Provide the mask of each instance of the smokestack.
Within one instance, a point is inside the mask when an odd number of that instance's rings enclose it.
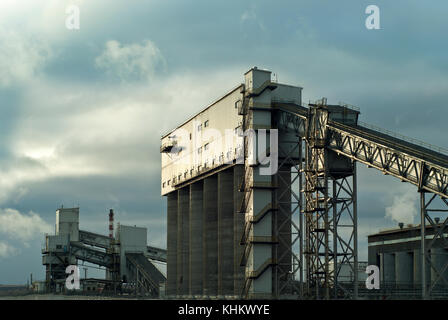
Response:
[[[114,214],[113,209],[110,209],[109,216],[109,237],[112,238],[113,238],[114,221]]]

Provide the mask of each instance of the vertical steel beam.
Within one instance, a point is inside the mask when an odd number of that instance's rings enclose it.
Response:
[[[279,167],[279,172],[273,177],[274,183],[278,188],[274,192],[274,196],[275,202],[278,207],[278,211],[273,216],[273,234],[275,238],[279,240],[278,244],[273,247],[273,257],[276,257],[277,264],[274,268],[273,279],[274,290],[273,291],[276,296],[278,296],[280,292],[280,288],[288,285],[288,278],[291,273],[291,221],[291,192],[290,194],[291,177],[290,168],[286,166]]]
[[[325,255],[324,268],[324,275],[325,299],[328,300],[330,299],[330,281],[331,277],[329,269],[330,257],[329,235],[330,231],[329,220],[329,209],[328,205],[330,200],[329,198],[328,187],[329,186],[328,179],[329,172],[328,163],[328,157],[327,150],[323,148],[322,153],[323,151],[324,181],[324,199],[323,197],[324,205],[324,215],[323,219],[325,232],[324,233],[324,249]]]
[[[306,157],[305,173],[306,183],[304,190],[306,198],[305,208],[307,240],[307,249],[305,253],[307,257],[307,278],[308,286],[314,287],[312,296],[318,300],[322,294],[324,298],[329,299],[330,295],[330,281],[329,262],[330,258],[329,241],[329,234],[330,230],[328,213],[329,209],[328,182],[329,177],[328,156],[325,146],[326,140],[326,121],[328,116],[328,112],[324,106],[320,105],[310,109],[306,140],[308,149]]]
[[[448,240],[446,235],[448,227],[448,218],[442,219],[437,218],[430,215],[436,212],[439,214],[448,213],[448,200],[433,193],[425,200],[425,191],[420,188],[421,224],[421,244],[423,252],[424,261],[422,263],[422,268],[427,269],[423,272],[425,287],[422,286],[422,296],[425,300],[432,296],[436,296],[445,291],[447,283],[447,274],[448,262],[446,258],[446,251],[444,248],[448,247]],[[426,239],[430,235],[432,239]],[[430,272],[427,271],[429,266]]]
[[[274,246],[273,256],[278,263],[274,268],[274,279],[273,283],[276,285],[274,293],[280,297],[303,297],[303,265],[302,250],[303,236],[302,209],[301,191],[302,187],[302,176],[303,171],[302,162],[303,158],[302,151],[302,140],[299,136],[299,131],[284,130],[281,121],[277,120],[279,133],[279,166],[277,174],[274,177],[274,185],[278,187],[274,192],[274,199],[273,200],[275,211],[273,227],[273,233],[278,240],[278,245]],[[282,118],[277,115],[277,119]]]
[[[354,262],[353,260],[354,266],[354,288],[353,299],[358,299],[358,286],[359,288],[358,279],[358,234],[357,203],[357,162],[353,161],[352,191],[353,211],[353,256]]]
[[[421,212],[420,210],[421,222],[421,239],[420,237],[421,245],[421,256],[422,254],[421,263],[421,269],[422,291],[422,299],[427,299],[427,292],[426,287],[427,289],[426,268],[426,261],[427,257],[425,245],[426,236],[425,229],[426,212],[425,201],[425,193],[424,191],[420,191],[420,206]]]
[[[333,256],[334,254],[333,261],[333,297],[337,298],[338,294],[338,283],[339,269],[337,257],[338,249],[338,237],[337,239],[338,234],[337,225],[337,216],[338,218],[337,209],[337,201],[336,203],[337,195],[337,184],[335,179],[333,179],[332,188],[332,213],[333,221],[332,219],[333,225]]]

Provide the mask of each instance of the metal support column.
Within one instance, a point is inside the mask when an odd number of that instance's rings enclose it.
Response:
[[[445,291],[448,285],[448,253],[446,249],[448,246],[448,239],[447,235],[448,229],[448,215],[443,220],[438,217],[433,217],[434,213],[441,214],[448,214],[448,200],[435,194],[420,189],[421,225],[420,234],[421,244],[421,253],[422,257],[421,264],[422,294],[422,299],[427,299]],[[431,269],[430,276],[430,280],[428,281],[426,267]],[[426,200],[426,193],[431,195]]]
[[[425,209],[425,192],[421,191],[420,192],[420,203],[421,231],[421,237],[420,242],[421,240],[421,269],[422,291],[422,299],[427,299],[427,293],[426,288],[427,284],[426,273],[426,256],[425,241],[426,237],[425,232],[425,218],[426,214]]]
[[[306,240],[305,247],[307,286],[308,295],[316,299],[357,298],[358,292],[357,218],[357,205],[356,162],[341,156],[327,148],[327,143],[332,138],[328,134],[326,124],[331,115],[327,109],[325,98],[322,101],[310,106],[308,122],[306,133],[305,184],[303,191],[305,195],[305,220]],[[344,265],[349,267],[354,275],[354,279],[339,279],[340,271]]]

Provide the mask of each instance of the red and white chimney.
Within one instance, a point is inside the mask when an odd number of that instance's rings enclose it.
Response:
[[[114,214],[113,209],[110,209],[109,216],[109,237],[112,238],[113,238],[114,221]]]

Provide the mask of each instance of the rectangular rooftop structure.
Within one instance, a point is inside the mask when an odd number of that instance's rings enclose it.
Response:
[[[56,235],[70,235],[70,241],[79,241],[79,208],[61,208],[56,211]]]

